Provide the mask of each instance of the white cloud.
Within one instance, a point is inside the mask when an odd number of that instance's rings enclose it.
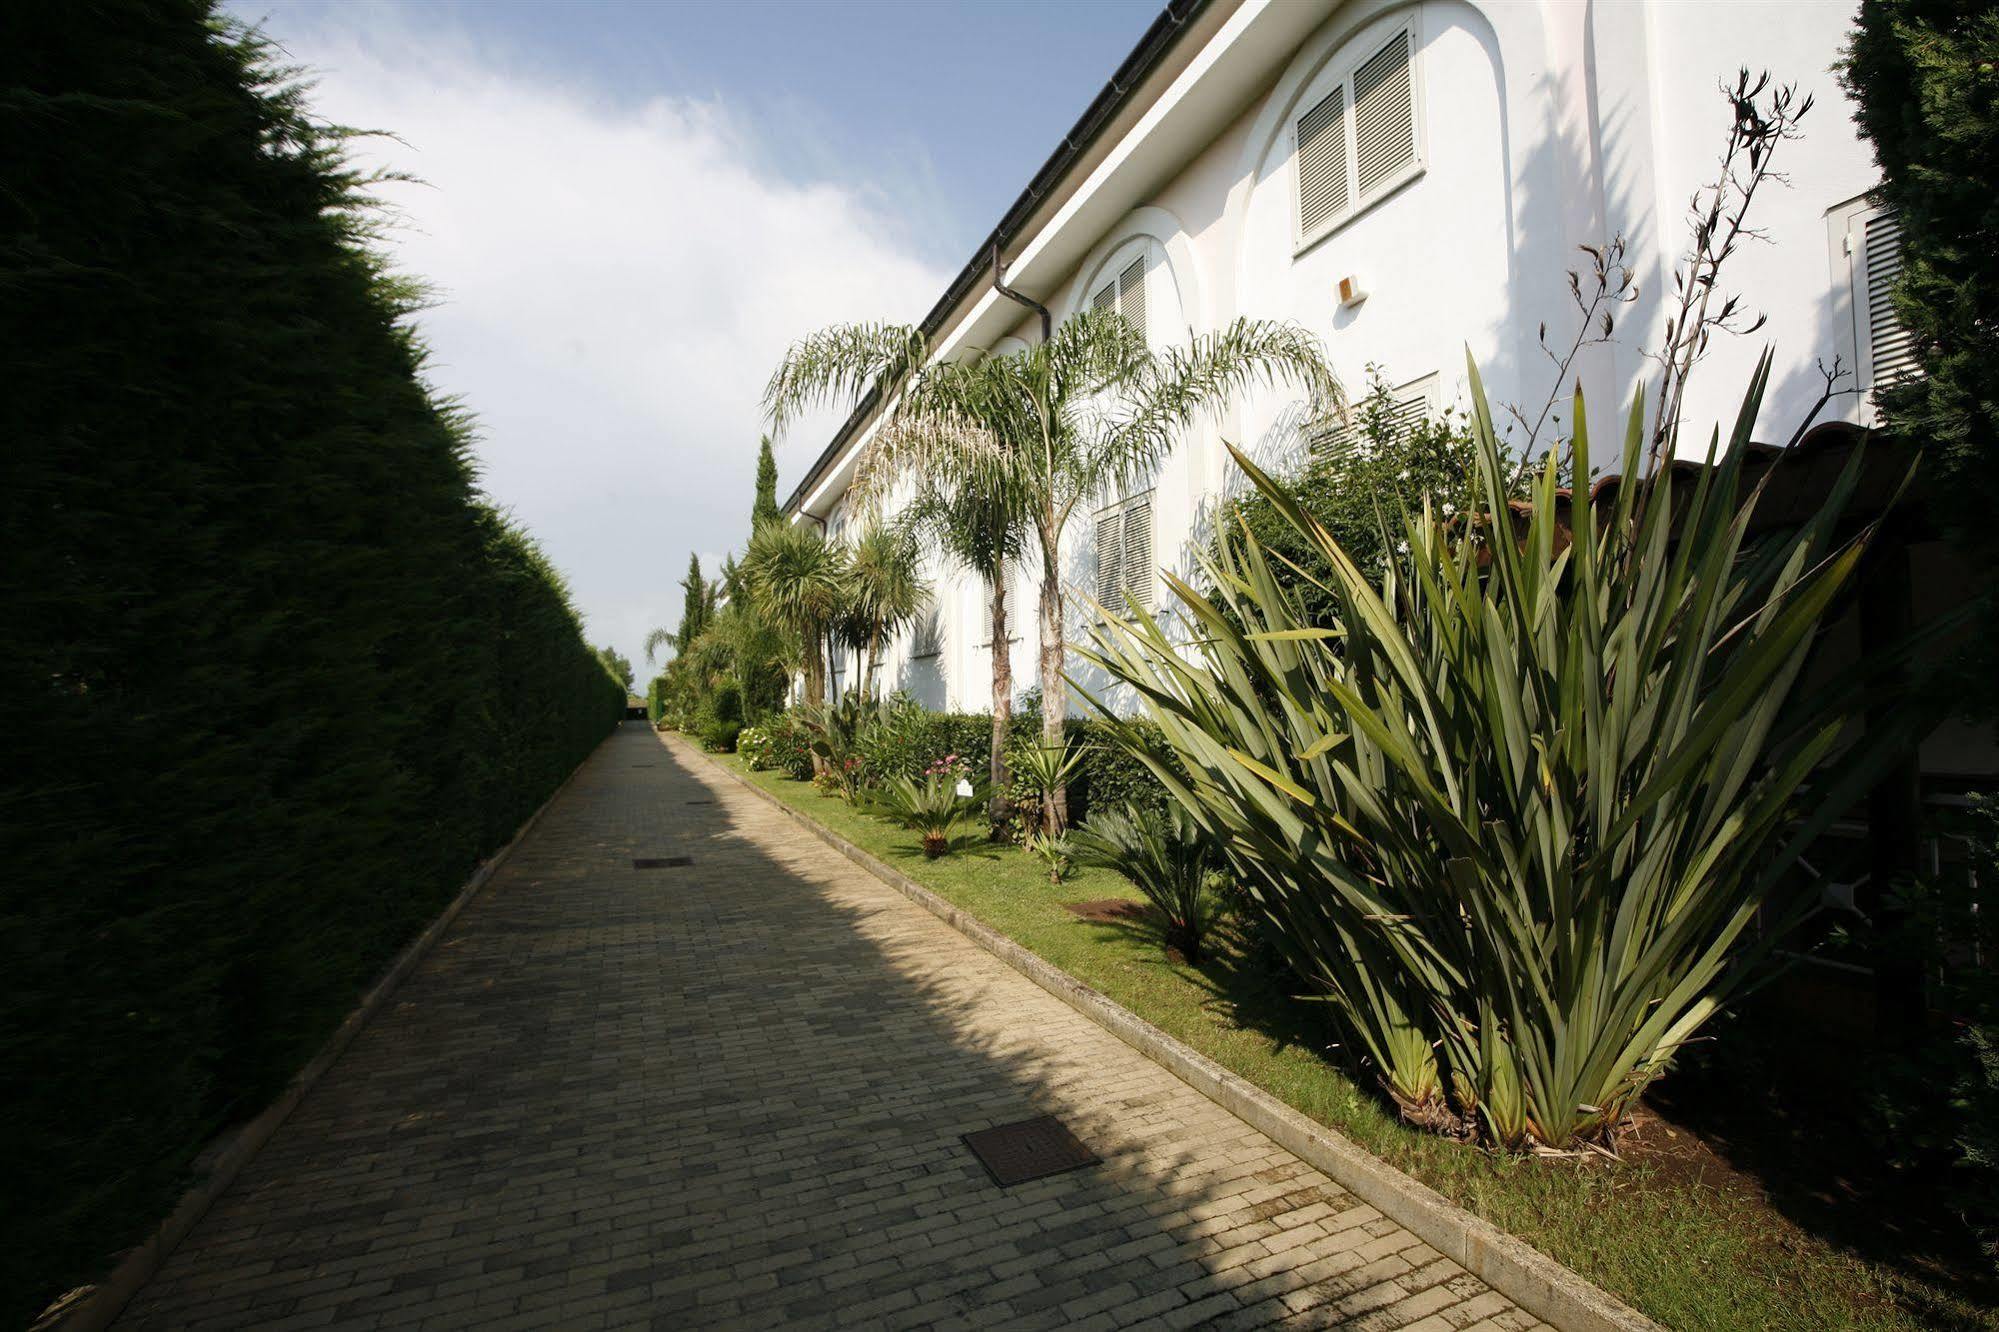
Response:
[[[663,97],[622,106],[476,45],[461,32],[411,27],[411,15],[333,8],[308,32],[271,21],[267,30],[318,79],[311,103],[321,118],[397,135],[362,144],[362,160],[416,174],[424,183],[385,190],[405,221],[394,240],[401,268],[438,286],[441,305],[422,316],[438,388],[463,398],[481,422],[483,485],[526,523],[569,577],[593,641],[613,643],[644,672],[641,645],[649,627],[675,622],[687,554],[738,548],[747,535],[763,381],[792,338],[840,319],[918,319],[950,275],[917,258],[906,229],[865,184],[788,182],[765,165],[754,137],[724,103]],[[793,433],[778,454],[782,499],[827,438],[824,421]],[[338,26],[343,12],[369,16],[359,24]]]

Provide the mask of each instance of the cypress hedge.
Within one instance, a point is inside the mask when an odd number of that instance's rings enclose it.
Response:
[[[75,0],[7,6],[0,29],[0,476],[0,1153],[0,1322],[18,1322],[146,1232],[169,1208],[203,1142],[268,1103],[393,955],[616,723],[624,698],[584,642],[561,580],[530,541],[474,489],[467,418],[429,392],[409,318],[419,294],[384,270],[366,179],[347,164],[341,134],[311,124],[296,77],[203,0]]]

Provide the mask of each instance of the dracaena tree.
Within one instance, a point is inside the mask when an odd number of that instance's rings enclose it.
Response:
[[[815,706],[824,703],[828,638],[847,598],[844,552],[810,524],[775,522],[760,526],[751,539],[743,564],[743,573],[761,616],[796,645],[798,664],[803,673],[805,701]]]
[[[854,488],[865,501],[879,502],[897,482],[910,477],[940,492],[970,485],[1020,493],[1041,566],[1038,617],[1044,745],[1061,746],[1064,737],[1067,598],[1062,575],[1062,545],[1079,506],[1120,489],[1153,472],[1188,426],[1252,386],[1284,384],[1330,402],[1338,392],[1317,340],[1293,323],[1239,319],[1182,347],[1153,349],[1142,332],[1112,312],[1089,311],[1063,322],[1045,341],[1015,354],[933,362],[921,331],[901,324],[850,324],[823,330],[794,345],[767,384],[764,402],[777,433],[802,409],[851,402],[871,393],[884,409],[857,468]],[[1059,787],[1045,795],[1047,826],[1058,830],[1066,820],[1065,791]]]
[[[863,694],[874,695],[883,647],[889,638],[916,618],[930,603],[930,589],[919,570],[919,552],[912,532],[906,526],[877,518],[869,522],[853,540],[846,553],[847,613],[843,618],[848,642],[866,654],[861,684]]]

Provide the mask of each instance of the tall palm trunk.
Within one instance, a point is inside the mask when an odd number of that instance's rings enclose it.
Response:
[[[806,703],[813,706],[823,705],[825,698],[825,673],[821,639],[818,631],[814,630],[803,635],[804,645],[803,657],[804,695]]]
[[[864,695],[871,698],[875,696],[877,675],[879,671],[882,648],[883,634],[878,624],[871,629],[863,678],[863,689]]]
[[[1065,744],[1066,683],[1064,677],[1065,648],[1063,627],[1064,604],[1059,567],[1059,532],[1044,532],[1042,544],[1044,566],[1039,604],[1040,682],[1043,709],[1042,747],[1059,751]],[[1066,785],[1060,785],[1044,795],[1044,826],[1049,835],[1059,835],[1067,825]]]
[[[992,587],[991,641],[993,657],[991,691],[992,733],[989,772],[990,790],[989,815],[995,826],[1008,814],[1005,750],[1010,732],[1012,688],[1010,641],[1008,636],[1007,571],[1003,562],[994,572]]]

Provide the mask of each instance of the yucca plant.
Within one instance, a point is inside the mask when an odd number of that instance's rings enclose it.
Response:
[[[897,775],[874,793],[873,812],[920,834],[924,856],[935,860],[949,852],[952,835],[981,812],[985,793],[966,779],[947,774],[931,774],[919,780]]]
[[[1199,963],[1205,938],[1224,910],[1222,900],[1210,880],[1221,862],[1215,839],[1187,809],[1176,805],[1162,810],[1127,804],[1122,812],[1100,811],[1067,835],[1066,842],[1078,863],[1112,869],[1134,883],[1165,919],[1164,940],[1168,947],[1177,948],[1189,963]]]
[[[1047,798],[1048,793],[1064,788],[1084,757],[1082,748],[1059,742],[1054,744],[1023,743],[1011,751],[1009,762],[1018,786],[1032,790],[1039,798],[1038,809],[1031,813],[1024,805],[1019,811],[1024,822],[1033,825],[1027,830],[1048,837],[1061,837],[1066,806],[1058,807]]]
[[[855,799],[864,780],[863,744],[869,729],[883,722],[887,706],[863,695],[858,689],[850,689],[832,704],[800,704],[792,713],[809,734],[809,749],[838,792],[851,803]]]
[[[1206,562],[1220,605],[1176,578],[1173,590],[1205,635],[1191,660],[1148,614],[1106,621],[1090,659],[1135,690],[1187,772],[1177,772],[1127,726],[1119,738],[1229,852],[1236,872],[1300,974],[1323,986],[1410,1121],[1503,1144],[1563,1148],[1613,1131],[1634,1099],[1755,968],[1791,905],[1777,897],[1782,873],[1921,725],[1912,714],[1850,746],[1867,682],[1858,672],[1798,687],[1833,598],[1850,584],[1868,534],[1835,540],[1859,457],[1802,527],[1748,539],[1761,487],[1745,484],[1742,465],[1770,368],[1764,358],[1727,444],[1685,479],[1636,480],[1646,439],[1642,397],[1626,423],[1623,485],[1595,513],[1578,497],[1572,545],[1562,525],[1553,462],[1539,473],[1529,513],[1516,522],[1490,414],[1473,367],[1473,426],[1485,520],[1448,522],[1427,508],[1398,520],[1386,549],[1408,544],[1377,587],[1283,488],[1237,459],[1329,568],[1330,620],[1311,621],[1267,552],[1244,532]],[[1579,394],[1573,411],[1574,476],[1591,476],[1588,423]]]

